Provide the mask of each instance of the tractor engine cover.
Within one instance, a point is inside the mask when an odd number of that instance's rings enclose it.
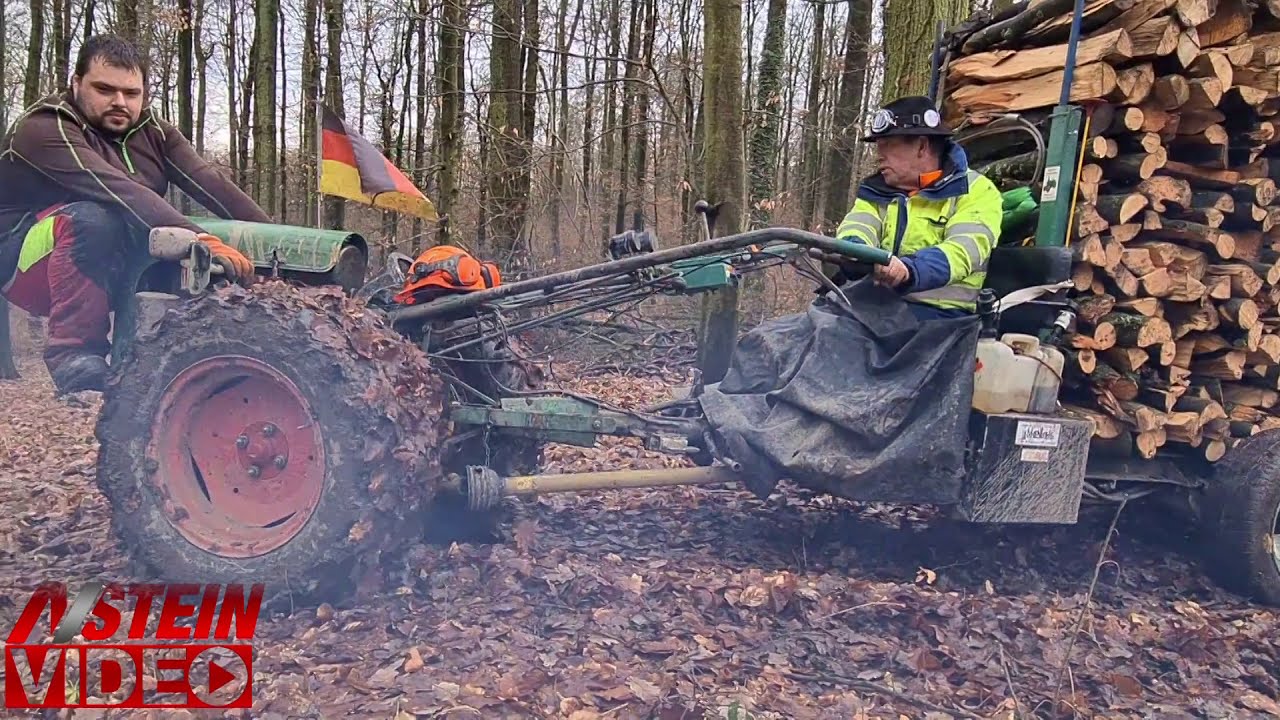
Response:
[[[1022,523],[1071,524],[1077,521],[1093,427],[1091,421],[1055,415],[1016,414],[975,414],[975,435],[978,439],[978,454],[965,484],[960,511],[965,520],[984,523]]]

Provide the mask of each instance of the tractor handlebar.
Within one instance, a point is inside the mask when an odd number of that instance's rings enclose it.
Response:
[[[749,231],[660,250],[627,256],[619,259],[571,270],[500,285],[491,289],[438,299],[430,303],[393,309],[390,314],[394,324],[464,315],[476,308],[502,298],[532,292],[543,292],[566,285],[617,274],[633,272],[691,258],[709,256],[759,246],[789,244],[807,249],[814,248],[855,261],[887,266],[891,257],[888,251],[794,228],[772,227]]]
[[[891,257],[888,251],[863,244],[839,239],[823,238],[829,242],[815,243],[815,248],[831,254],[839,255],[855,261],[879,265],[888,265]]]

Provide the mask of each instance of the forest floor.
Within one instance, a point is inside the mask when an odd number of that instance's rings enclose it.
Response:
[[[289,615],[262,619],[256,641],[255,698],[254,718],[569,718],[997,718],[1046,717],[1056,697],[1061,718],[1280,718],[1280,629],[1276,614],[1215,588],[1193,561],[1186,539],[1155,527],[1137,504],[1124,509],[1112,534],[1113,508],[1088,509],[1078,525],[1062,528],[985,528],[954,523],[931,513],[841,502],[783,487],[765,503],[743,490],[679,489],[552,496],[514,506],[501,542],[422,546],[403,567],[388,568],[389,589],[345,606],[298,607]],[[128,581],[128,564],[111,541],[107,508],[94,483],[96,401],[56,400],[38,357],[21,357],[22,381],[0,382],[0,584],[0,621],[8,631],[34,583],[47,579]],[[592,449],[551,447],[544,462],[547,471],[673,466],[627,441],[610,441]],[[576,388],[636,407],[665,397],[685,376],[575,378]],[[72,717],[125,717],[100,711]],[[183,710],[153,717],[190,717]]]

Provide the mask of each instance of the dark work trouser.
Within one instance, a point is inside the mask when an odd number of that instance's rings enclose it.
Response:
[[[52,373],[67,359],[82,354],[105,356],[110,349],[110,299],[114,283],[123,278],[132,231],[114,210],[95,202],[74,202],[48,208],[25,217],[17,226],[0,231],[0,290],[10,303],[33,315],[48,317],[49,338],[43,359]]]

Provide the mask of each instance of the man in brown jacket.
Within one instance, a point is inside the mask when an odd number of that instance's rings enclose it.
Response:
[[[0,144],[0,294],[31,314],[49,317],[49,339],[44,359],[59,392],[103,389],[108,372],[110,298],[124,274],[123,261],[130,253],[144,252],[149,229],[174,225],[197,232],[229,276],[243,283],[253,282],[254,266],[241,253],[204,232],[164,199],[170,183],[174,183],[207,209],[223,218],[267,223],[272,220],[255,202],[198,155],[184,136],[146,105],[145,61],[135,46],[112,35],[98,35],[86,41],[78,56],[70,89],[42,100],[23,112]]]

